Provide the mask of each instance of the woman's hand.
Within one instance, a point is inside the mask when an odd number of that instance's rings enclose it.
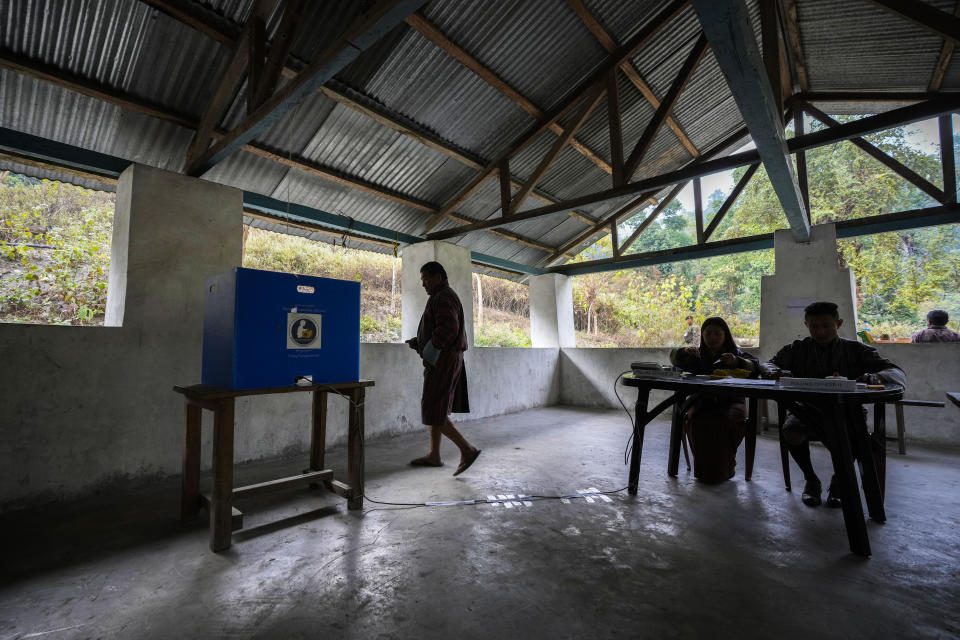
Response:
[[[866,383],[870,385],[876,385],[883,384],[883,380],[880,376],[876,374],[869,373],[863,375],[858,378],[858,381]]]
[[[771,363],[762,363],[760,366],[760,374],[762,378],[778,380],[782,374],[782,369]]]
[[[739,358],[731,353],[724,353],[719,356],[718,360],[722,364],[723,368],[729,369],[738,368],[739,362]]]

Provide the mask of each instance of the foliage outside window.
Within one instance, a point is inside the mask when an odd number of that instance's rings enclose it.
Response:
[[[673,263],[629,271],[599,273],[574,278],[575,317],[579,346],[671,346],[680,344],[684,317],[690,313],[698,323],[711,314],[724,316],[741,345],[757,344],[760,306],[760,276],[775,272],[772,250]],[[859,319],[876,336],[887,334],[893,339],[905,339],[924,324],[924,315],[932,308],[945,308],[953,318],[960,318],[960,295],[954,292],[960,277],[960,225],[950,225],[838,240],[839,260],[852,268],[856,281]],[[806,154],[813,225],[933,206],[936,202],[847,141],[811,151]],[[713,241],[767,233],[787,226],[783,211],[761,166],[709,240]],[[641,253],[695,244],[694,214],[675,199],[624,253]],[[936,185],[942,186],[938,149],[923,148],[908,126],[874,134],[865,138]],[[733,170],[728,190],[715,190],[704,198],[705,224],[708,224],[746,168]],[[577,262],[611,256],[608,236],[579,255]],[[620,226],[619,237],[628,237],[650,211],[651,206]],[[852,117],[836,117],[843,122]]]
[[[340,247],[289,235],[245,227],[243,267],[356,281],[361,282],[361,320],[360,325],[361,341],[371,343],[401,343],[401,260],[393,255]]]
[[[111,193],[89,190],[77,186],[1,172],[0,177],[0,322],[102,326],[105,312],[115,196]]]
[[[529,308],[529,287],[509,280],[473,273],[474,315],[474,344],[478,347],[531,347]]]

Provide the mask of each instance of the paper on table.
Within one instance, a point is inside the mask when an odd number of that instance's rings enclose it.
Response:
[[[760,379],[732,378],[723,378],[719,379],[698,381],[699,382],[719,384],[733,384],[740,385],[763,386],[774,386],[777,382],[776,380]]]

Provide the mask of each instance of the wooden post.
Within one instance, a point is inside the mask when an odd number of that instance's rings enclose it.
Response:
[[[615,219],[610,222],[611,230],[612,254],[615,257],[619,257],[621,252],[619,242],[617,224],[617,220]]]
[[[509,162],[509,158],[505,157],[500,163],[498,169],[500,190],[501,208],[501,216],[509,216],[511,212],[511,201],[512,195]]]
[[[806,159],[804,151],[800,151],[795,154],[796,162],[798,183],[800,190],[808,221],[811,221],[811,213],[809,195],[809,188]],[[803,110],[798,108],[794,113],[794,136],[796,137],[804,135]]]
[[[693,180],[696,232],[696,238],[697,244],[702,244],[704,240],[703,209],[702,204],[702,194],[701,179],[698,177]]]
[[[214,413],[213,458],[213,483],[211,497],[210,520],[210,538],[209,542],[211,550],[216,552],[228,549],[231,545],[232,523],[234,412],[235,399],[231,397],[220,401],[220,405]]]
[[[952,113],[939,117],[939,126],[943,183],[943,189],[945,196],[944,203],[952,203],[957,202],[957,186],[952,121]]]
[[[611,154],[612,179],[614,188],[625,183],[624,172],[623,144],[619,93],[617,79],[617,69],[614,67],[609,70],[607,80],[607,100]]]
[[[365,390],[362,386],[351,390],[350,397],[348,436],[348,479],[351,489],[351,493],[348,499],[348,510],[362,510],[364,490],[364,406]]]
[[[201,427],[202,411],[201,407],[191,404],[189,400],[185,398],[185,434],[182,467],[181,492],[181,520],[185,521],[194,517],[199,509],[199,481],[201,442]]]
[[[310,471],[318,471],[324,469],[326,423],[327,419],[327,392],[317,389],[312,392],[312,424],[310,458]]]

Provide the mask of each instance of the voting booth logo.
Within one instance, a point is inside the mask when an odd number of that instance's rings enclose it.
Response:
[[[321,314],[288,313],[287,322],[287,349],[321,349]]]

